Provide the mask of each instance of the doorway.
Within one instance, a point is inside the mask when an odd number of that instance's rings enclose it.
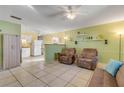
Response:
[[[44,62],[45,57],[44,59],[44,54],[43,39],[42,38],[38,38],[40,37],[36,34],[30,32],[29,31],[27,35],[27,33],[23,33],[21,36],[21,43],[22,47],[21,45],[22,51],[21,55],[22,57],[22,63],[27,63],[36,62],[40,62],[38,61]]]

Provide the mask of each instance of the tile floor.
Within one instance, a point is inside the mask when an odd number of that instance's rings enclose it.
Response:
[[[92,78],[93,71],[77,67],[76,65],[67,65],[56,62],[53,62],[45,64],[43,60],[41,61],[23,62],[20,66],[9,70],[3,71],[0,72],[0,87],[84,87],[88,86],[91,76]]]

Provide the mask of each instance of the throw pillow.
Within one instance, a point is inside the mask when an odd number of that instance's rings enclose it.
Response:
[[[110,60],[106,67],[105,66],[105,71],[106,71],[114,77],[115,77],[117,72],[121,66],[122,64],[123,63],[117,60],[110,59]]]

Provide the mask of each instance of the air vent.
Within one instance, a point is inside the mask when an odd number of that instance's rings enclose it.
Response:
[[[9,16],[12,18],[18,20],[22,20],[22,18],[15,16]]]

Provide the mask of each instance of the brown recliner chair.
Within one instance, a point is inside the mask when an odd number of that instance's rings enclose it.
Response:
[[[73,64],[75,62],[75,58],[76,50],[75,48],[66,48],[62,50],[62,53],[59,53],[58,56],[58,60],[60,63],[69,64]]]
[[[98,54],[96,49],[90,48],[84,48],[81,54],[78,58],[77,61],[77,65],[80,67],[86,68],[92,70],[94,70],[95,69],[97,64],[97,59],[98,61],[97,56]]]

